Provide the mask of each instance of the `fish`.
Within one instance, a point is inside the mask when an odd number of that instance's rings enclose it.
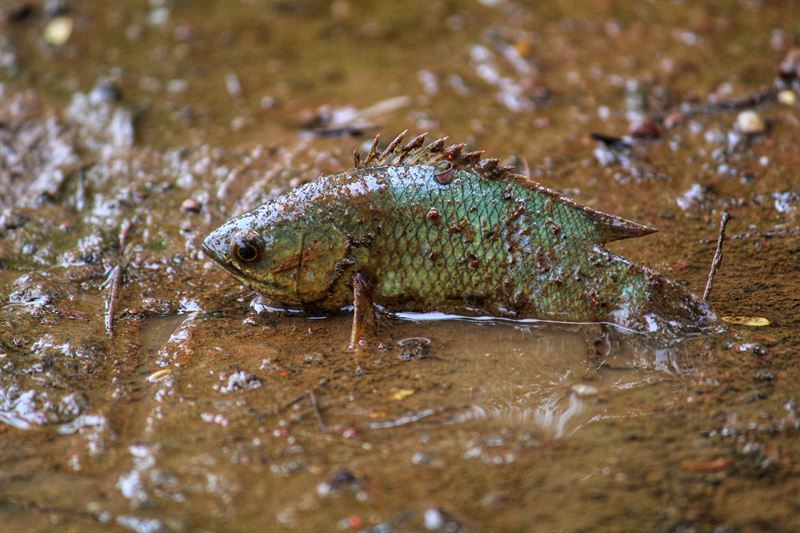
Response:
[[[476,151],[465,152],[463,143],[447,146],[443,138],[425,145],[425,133],[403,145],[404,131],[380,152],[378,134],[365,158],[355,149],[353,169],[317,178],[221,225],[204,239],[203,251],[245,285],[260,293],[274,307],[317,312],[352,308],[354,315],[349,348],[356,350],[365,345],[376,307],[387,312],[431,312],[564,322],[596,322],[644,333],[670,332],[674,334],[701,332],[717,320],[712,309],[676,282],[613,253],[604,246],[609,242],[648,235],[656,229],[586,207]]]

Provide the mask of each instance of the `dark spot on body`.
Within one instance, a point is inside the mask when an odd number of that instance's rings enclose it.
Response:
[[[590,300],[593,307],[597,308],[605,306],[605,303],[601,300],[599,295],[596,289],[592,287],[587,290],[587,295]]]
[[[432,206],[426,215],[428,219],[432,220],[436,220],[440,218],[440,214],[438,210]]]
[[[507,220],[505,224],[510,226],[512,224],[520,217],[526,212],[525,206],[519,206],[513,211]]]
[[[559,235],[561,232],[561,227],[552,220],[553,219],[548,218],[546,221],[546,224],[550,233],[554,235]]]
[[[470,243],[474,242],[476,235],[476,230],[474,226],[469,226],[466,231],[465,233],[465,237],[464,238],[466,242]]]
[[[457,223],[452,224],[448,227],[449,233],[458,233],[463,231],[468,225],[468,220],[465,218]]]
[[[535,253],[535,257],[537,264],[538,269],[540,273],[546,273],[550,268],[547,262],[545,254],[542,247],[538,247]]]

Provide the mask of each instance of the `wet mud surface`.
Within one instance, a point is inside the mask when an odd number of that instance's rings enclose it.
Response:
[[[386,3],[337,2],[7,2],[0,4],[0,517],[7,530],[233,531],[260,530],[474,531],[531,530],[795,531],[800,527],[800,420],[800,342],[799,109],[797,76],[779,66],[798,42],[800,5],[792,2],[606,3],[436,2],[401,11]],[[659,233],[610,247],[702,293],[723,209],[734,215],[710,302],[720,316],[764,317],[768,326],[727,325],[725,331],[655,348],[638,337],[598,326],[445,319],[431,314],[381,318],[372,355],[356,357],[346,351],[351,315],[289,316],[268,311],[257,298],[201,253],[202,238],[221,222],[301,183],[351,165],[353,145],[366,145],[377,130],[389,138],[406,128],[469,143],[587,205],[659,228]]]

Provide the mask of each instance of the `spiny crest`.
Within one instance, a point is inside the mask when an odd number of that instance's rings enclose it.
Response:
[[[456,144],[445,148],[446,137],[434,141],[424,146],[426,133],[416,136],[405,145],[401,144],[408,130],[401,132],[382,152],[377,151],[380,138],[380,133],[375,137],[366,158],[362,160],[360,153],[357,148],[354,152],[354,160],[355,168],[362,168],[383,166],[416,165],[435,165],[441,162],[447,162],[452,170],[462,170],[474,172],[488,179],[500,179],[514,175],[512,167],[502,166],[497,159],[482,159],[482,151],[463,152],[465,144]]]
[[[470,171],[487,179],[508,179],[527,188],[535,190],[588,215],[597,225],[603,242],[646,235],[657,230],[652,228],[581,205],[555,191],[551,190],[527,176],[518,175],[512,167],[500,165],[497,159],[483,159],[481,151],[463,152],[465,144],[456,144],[445,148],[446,138],[438,139],[423,147],[425,133],[414,138],[407,144],[400,146],[407,130],[397,136],[382,152],[378,152],[379,134],[375,137],[366,159],[362,161],[360,153],[357,148],[354,152],[355,169],[384,166],[395,166],[430,165],[435,166],[441,170],[434,175],[439,184],[445,185],[453,179],[453,170]],[[446,168],[440,169],[442,161],[447,163]]]

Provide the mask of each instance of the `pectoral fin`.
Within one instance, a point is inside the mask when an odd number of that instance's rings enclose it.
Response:
[[[367,279],[361,272],[357,272],[352,279],[354,302],[354,312],[350,344],[349,350],[358,353],[365,353],[367,350],[367,339],[368,333],[373,324],[373,309],[371,285]]]

